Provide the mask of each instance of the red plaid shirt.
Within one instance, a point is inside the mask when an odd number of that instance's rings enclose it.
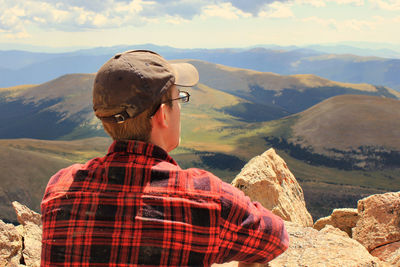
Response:
[[[85,164],[76,164],[61,170],[49,180],[42,203],[43,236],[41,266],[122,266],[138,264],[152,266],[208,266],[213,263],[221,263],[230,261],[267,262],[285,251],[288,246],[288,236],[282,220],[257,203],[253,203],[242,192],[206,171],[197,169],[182,170],[166,152],[157,146],[136,141],[113,142],[106,157],[91,160]]]

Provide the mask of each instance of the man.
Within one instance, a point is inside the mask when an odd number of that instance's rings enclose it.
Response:
[[[171,64],[153,51],[136,50],[117,54],[102,66],[96,76],[93,89],[93,107],[96,115],[102,122],[105,130],[114,140],[106,156],[93,159],[84,164],[76,164],[60,171],[50,179],[42,203],[43,236],[42,243],[42,266],[119,266],[136,265],[159,266],[203,266],[235,260],[246,263],[267,262],[285,251],[288,246],[288,236],[281,219],[262,207],[259,203],[253,203],[240,191],[206,171],[198,169],[182,170],[167,153],[179,145],[180,137],[180,102],[189,102],[189,94],[179,88],[194,86],[198,80],[197,70],[188,63]]]

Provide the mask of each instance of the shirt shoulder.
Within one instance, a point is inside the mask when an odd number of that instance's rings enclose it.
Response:
[[[99,161],[101,161],[101,158],[94,158],[83,164],[76,163],[62,169],[57,172],[50,178],[45,190],[44,199],[50,194],[66,192],[70,189],[74,182],[78,181],[80,179],[85,179],[88,173],[93,167],[93,165],[98,164]]]

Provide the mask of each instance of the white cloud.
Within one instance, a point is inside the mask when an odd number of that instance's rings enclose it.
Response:
[[[190,21],[188,20],[187,20],[181,17],[177,16],[169,16],[166,18],[166,22],[170,24],[178,25],[180,24],[187,23]]]
[[[231,19],[229,20],[236,19],[242,17],[249,17],[252,15],[249,13],[243,12],[243,11],[235,7],[230,3],[220,3],[222,4],[214,5],[209,5],[204,7],[202,11],[201,17],[203,18],[212,17],[217,17],[227,19]]]
[[[143,23],[143,19],[136,15],[143,10],[143,5],[151,5],[151,2],[145,2],[141,0],[134,0],[121,2],[120,0],[109,0],[102,2],[103,4],[98,3],[97,9],[101,9],[100,11],[96,10],[94,2],[88,1],[65,1],[65,2],[46,0],[13,0],[15,1],[0,0],[0,4],[2,8],[0,11],[0,31],[21,36],[28,36],[24,33],[27,26],[31,25],[66,31],[85,30],[85,29],[102,27],[104,28],[117,27],[123,24],[136,25]],[[106,7],[104,3],[110,4]]]
[[[326,1],[320,0],[295,0],[294,3],[300,5],[310,5],[314,7],[325,7],[326,5]]]
[[[259,15],[260,17],[277,18],[285,18],[294,17],[293,13],[291,9],[291,4],[283,3],[279,2],[275,2],[273,3],[268,5],[266,9],[260,12]]]
[[[346,29],[350,29],[356,31],[372,30],[376,29],[376,25],[377,25],[376,21],[364,20],[350,19],[352,20],[348,20],[341,22],[341,26],[343,30]]]
[[[295,5],[296,4],[303,5],[310,5],[314,7],[325,7],[329,1],[340,5],[348,5],[361,6],[365,4],[365,1],[363,0],[294,0]]]
[[[119,13],[123,13],[125,12],[133,14],[137,13],[143,10],[143,6],[148,5],[146,6],[150,6],[154,4],[154,2],[133,1],[132,1],[127,4],[123,2],[119,2],[115,3],[115,7],[114,10]]]
[[[22,36],[30,26],[56,30],[73,32],[74,31],[83,31],[94,28],[112,28],[126,26],[135,26],[163,21],[174,24],[180,24],[188,22],[196,16],[204,18],[216,17],[228,20],[253,17],[260,15],[271,17],[289,17],[293,15],[289,7],[282,4],[290,0],[254,0],[250,1],[234,0],[113,0],[0,0],[0,31]]]
[[[12,40],[19,39],[23,39],[31,37],[31,35],[24,30],[22,31],[21,31],[14,33],[7,33],[3,36],[5,36],[5,38]],[[1,29],[0,32],[1,34]]]
[[[374,6],[379,8],[382,9],[392,11],[400,10],[400,1],[398,0],[369,0]]]
[[[362,6],[366,3],[365,2],[364,0],[330,0],[328,1],[335,2],[338,4],[344,5],[351,4],[357,6]]]
[[[337,29],[338,28],[338,24],[337,20],[333,19],[325,19],[319,18],[315,16],[311,16],[313,17],[310,17],[302,19],[303,22],[310,22],[315,24],[316,25],[320,25],[326,27]]]
[[[368,20],[350,19],[341,21],[334,19],[327,19],[321,18],[314,16],[306,18],[300,20],[304,22],[309,22],[322,26],[337,30],[341,32],[354,31],[367,31],[374,30],[381,24],[385,23],[385,19],[381,17],[377,16],[371,17],[373,18]]]

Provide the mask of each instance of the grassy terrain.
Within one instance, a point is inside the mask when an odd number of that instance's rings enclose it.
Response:
[[[104,155],[110,142],[109,138],[95,138],[75,141],[53,141],[26,139],[0,140],[0,218],[6,221],[16,222],[16,217],[11,205],[11,201],[18,201],[37,211],[40,211],[40,203],[43,196],[44,190],[50,177],[60,169],[68,166],[74,163],[84,163],[87,159],[98,156]]]
[[[327,153],[327,149],[332,148],[344,150],[350,147],[356,148],[360,146],[380,146],[400,150],[400,101],[393,99],[361,95],[343,95],[330,98],[310,108],[299,114],[299,119],[293,127],[293,137],[301,137],[302,141],[297,142],[305,146],[311,145],[315,151],[322,153]]]
[[[75,162],[84,162],[91,158],[104,155],[111,140],[107,138],[91,138],[91,139],[71,141],[52,141],[25,139],[7,140],[0,140],[1,155],[0,176],[2,183],[0,187],[1,218],[7,218],[11,221],[15,218],[9,204],[12,200],[17,200],[38,211],[41,198],[49,177],[59,169]],[[244,164],[253,157],[260,154],[269,148],[262,138],[266,133],[287,135],[290,123],[293,118],[264,123],[260,127],[255,124],[241,125],[237,127],[226,127],[219,121],[202,121],[208,125],[215,124],[206,130],[185,128],[193,124],[184,124],[183,130],[190,142],[182,141],[182,145],[171,154],[183,168],[196,167],[205,169],[212,172],[228,183],[240,172],[241,166],[233,168],[228,168],[229,162],[233,161]],[[314,166],[290,156],[284,151],[277,150],[278,154],[287,162],[289,168],[294,174],[303,188],[308,208],[315,219],[330,214],[333,208],[342,207],[355,207],[358,199],[374,193],[400,190],[400,184],[399,169],[376,171],[346,171],[320,166]],[[211,161],[204,160],[204,155],[208,156]],[[224,163],[225,159],[226,166],[214,162]],[[197,142],[196,148],[191,147]],[[207,143],[202,139],[206,137]]]
[[[229,183],[247,161],[271,148],[264,138],[271,136],[316,147],[317,140],[337,138],[335,146],[339,147],[344,144],[354,144],[362,139],[363,132],[375,136],[374,145],[398,144],[399,115],[398,100],[391,100],[380,97],[367,98],[371,102],[362,108],[360,98],[348,97],[331,99],[300,113],[270,121],[270,111],[280,115],[304,109],[333,95],[345,93],[376,94],[387,97],[396,97],[392,90],[364,84],[356,85],[337,83],[311,75],[282,76],[271,73],[263,73],[201,62],[195,62],[200,71],[201,83],[189,91],[191,95],[190,103],[182,105],[181,117],[182,125],[182,145],[171,154],[183,168],[200,167],[210,171]],[[25,139],[0,140],[0,199],[6,213],[13,220],[10,201],[17,200],[37,210],[47,181],[57,170],[74,162],[83,162],[94,157],[104,155],[111,140],[100,136],[104,136],[99,120],[94,118],[90,103],[93,74],[64,76],[42,85],[0,89],[0,132],[9,138],[26,137],[60,139],[56,141]],[[313,165],[293,157],[285,150],[277,150],[278,154],[284,158],[304,189],[307,203],[315,218],[327,215],[332,208],[354,206],[357,199],[372,193],[400,190],[399,169],[387,169],[368,171],[349,171]],[[379,108],[382,113],[371,111],[372,107]],[[343,136],[344,130],[355,130]],[[363,128],[354,122],[364,122]],[[5,218],[1,212],[0,218]]]

